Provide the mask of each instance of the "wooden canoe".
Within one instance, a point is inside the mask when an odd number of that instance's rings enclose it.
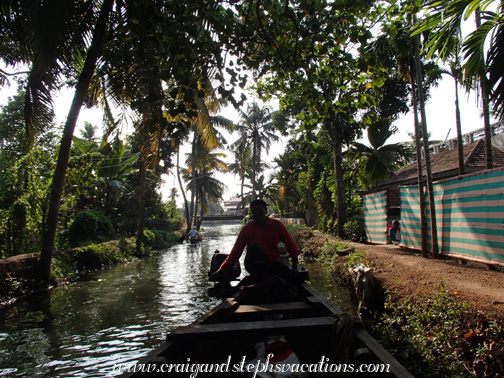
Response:
[[[152,376],[208,377],[231,377],[236,376],[261,377],[261,370],[274,371],[274,367],[279,366],[281,358],[263,365],[257,365],[258,345],[264,345],[280,338],[295,355],[297,364],[283,369],[300,370],[310,370],[303,375],[299,374],[293,376],[316,377],[396,377],[407,378],[413,376],[365,330],[358,319],[349,315],[330,302],[306,282],[297,282],[281,302],[245,304],[240,303],[237,294],[223,300],[220,304],[188,326],[179,327],[168,334],[165,342],[138,362],[135,368],[123,374],[121,378]],[[377,370],[371,373],[356,373],[362,368],[362,364],[373,364],[363,368]]]

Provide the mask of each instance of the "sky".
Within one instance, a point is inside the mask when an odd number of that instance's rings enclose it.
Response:
[[[438,87],[433,89],[426,108],[427,120],[427,127],[431,136],[431,140],[444,140],[456,137],[454,80],[445,74]],[[462,126],[462,133],[467,133],[484,127],[481,115],[481,111],[476,104],[476,96],[473,91],[470,96],[459,90]],[[398,130],[386,143],[394,143],[410,141],[409,133],[414,133],[413,114],[409,112],[394,123]],[[73,95],[73,90],[64,90],[54,98],[56,117],[56,123],[64,123],[66,119]],[[79,137],[85,121],[92,123],[100,128],[102,123],[102,112],[98,109],[87,109],[83,107],[80,113],[75,134]],[[217,178],[225,183],[227,187],[224,197],[225,201],[240,192],[239,181],[238,177],[229,174],[218,174]],[[180,193],[176,178],[172,175],[163,175],[164,183],[161,190],[164,199],[168,198],[171,188],[176,187],[178,193]],[[286,141],[283,140],[273,145],[266,159],[271,162],[273,158],[281,154],[285,150]],[[0,96],[0,105],[6,104],[8,97],[16,93],[15,86],[1,88]],[[222,115],[234,121],[239,122],[238,113],[231,106],[221,111]],[[365,135],[361,142],[368,144]],[[181,194],[176,201],[181,204]],[[231,136],[229,142],[234,140],[235,136]],[[272,104],[273,110],[275,110],[275,104]],[[185,157],[181,156],[181,162]],[[224,160],[231,162],[229,158]]]

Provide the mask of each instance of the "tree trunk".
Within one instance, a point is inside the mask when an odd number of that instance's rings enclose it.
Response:
[[[457,139],[458,158],[459,170],[459,175],[464,175],[464,164],[463,145],[461,125],[461,119],[459,101],[458,84],[458,80],[459,79],[455,78],[455,99],[456,117]]]
[[[188,229],[189,231],[192,227],[196,211],[195,206],[196,179],[196,153],[197,131],[194,129],[194,133],[192,145],[192,165],[191,170],[192,168],[191,175],[191,196],[190,209],[188,223]]]
[[[140,178],[139,201],[138,228],[137,233],[136,246],[136,250],[139,256],[143,254],[144,223],[145,202],[146,180],[146,167],[145,156],[140,156]]]
[[[422,158],[421,145],[421,140],[420,142],[421,134],[418,116],[418,107],[416,97],[416,82],[413,75],[411,76],[412,92],[412,99],[414,111],[415,140],[415,144],[417,159],[418,184],[419,192],[420,217],[421,235],[421,251],[423,257],[428,257],[427,248],[427,234],[426,223],[425,206],[423,188]],[[411,72],[416,72],[412,63]]]
[[[77,83],[73,100],[66,121],[60,146],[57,163],[53,177],[51,188],[50,201],[46,222],[44,227],[43,240],[39,265],[40,267],[39,273],[41,279],[45,282],[49,282],[52,257],[55,246],[55,239],[58,222],[60,206],[68,164],[74,131],[81,108],[88,91],[89,85],[95,69],[97,60],[99,58],[105,32],[114,1],[112,0],[105,0],[102,4],[99,16],[95,28],[91,44],[81,73]]]
[[[205,182],[204,180],[201,196],[201,204],[200,217],[198,221],[198,225],[197,226],[198,230],[200,230],[204,214],[204,210],[206,206],[206,182],[206,178],[204,178]]]
[[[430,208],[431,230],[432,238],[433,258],[439,258],[437,231],[437,225],[432,178],[429,146],[428,141],[427,122],[425,110],[425,103],[423,89],[423,84],[421,68],[419,41],[421,36],[417,35],[414,38],[414,53],[415,69],[420,104],[420,110],[422,126],[423,142],[425,157],[425,161],[427,176],[427,184],[429,196]],[[416,24],[416,17],[414,14],[413,19],[413,23]]]
[[[493,169],[492,144],[492,132],[490,122],[489,92],[489,88],[488,81],[486,74],[486,68],[484,63],[480,69],[480,83],[482,102],[483,109],[484,127],[485,141],[486,163],[486,169]],[[481,15],[478,7],[476,11],[476,25],[479,29],[481,25]],[[482,57],[482,61],[484,62],[484,57]]]
[[[193,223],[198,229],[199,227],[198,225],[199,221],[197,218],[197,212],[199,204],[200,199],[199,195],[196,195],[194,211],[193,219]]]
[[[179,158],[180,152],[180,146],[178,146],[177,151],[177,167],[176,165],[177,172],[177,176],[178,182],[180,187],[184,202],[185,208],[186,224],[186,228],[185,232],[186,234],[189,230],[189,216],[190,218],[189,211],[189,207],[188,202],[186,196],[185,190],[184,190],[180,174]]]
[[[258,199],[257,198],[257,185],[256,181],[257,175],[256,173],[258,164],[258,156],[257,146],[259,138],[258,133],[258,131],[254,130],[253,133],[252,141],[253,145],[252,162],[252,200]]]
[[[336,142],[333,147],[334,163],[337,197],[337,236],[343,239],[344,235],[344,225],[346,221],[345,182],[344,184],[342,162],[343,160],[342,155],[342,145],[340,142]]]
[[[244,213],[244,185],[245,175],[244,173],[241,179],[240,192],[240,200],[241,200],[239,205],[243,215]]]

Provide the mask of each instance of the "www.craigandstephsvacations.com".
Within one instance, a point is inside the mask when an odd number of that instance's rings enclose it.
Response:
[[[115,372],[170,373],[187,373],[189,378],[196,378],[199,373],[253,373],[254,378],[260,373],[335,373],[339,372],[346,373],[381,373],[390,371],[390,364],[331,364],[329,358],[322,356],[319,362],[310,364],[292,363],[276,363],[270,362],[274,355],[269,353],[264,361],[247,362],[246,356],[242,356],[240,362],[232,363],[232,357],[228,356],[227,361],[223,363],[191,363],[190,358],[187,358],[187,362],[183,363],[147,364],[115,364],[113,370]]]

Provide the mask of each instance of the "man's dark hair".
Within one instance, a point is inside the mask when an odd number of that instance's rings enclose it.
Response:
[[[250,204],[250,208],[252,208],[254,206],[259,206],[263,207],[266,211],[267,213],[267,206],[266,202],[261,199],[255,199],[257,200],[253,200]]]

